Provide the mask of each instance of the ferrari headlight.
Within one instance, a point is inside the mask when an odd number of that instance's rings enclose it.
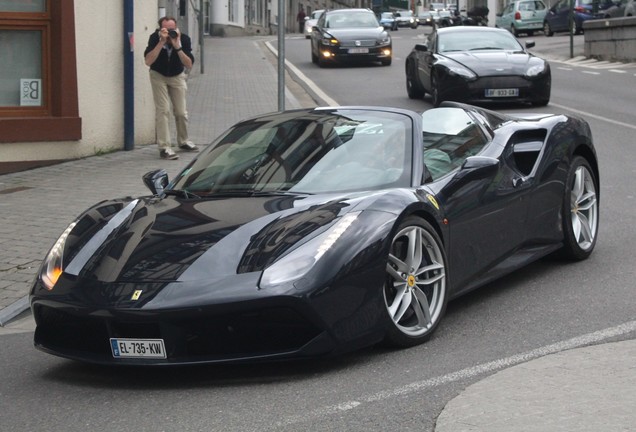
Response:
[[[52,290],[57,281],[64,270],[63,255],[65,244],[68,237],[77,223],[77,221],[71,223],[58,239],[47,255],[43,263],[40,276],[43,283],[48,290]]]
[[[449,66],[448,68],[451,75],[457,75],[468,80],[472,80],[476,78],[476,74],[469,69],[462,66],[456,65],[452,66]]]
[[[309,241],[287,255],[283,257],[264,270],[260,283],[261,288],[272,286],[298,279],[304,276],[338,240],[352,224],[361,212],[353,212],[347,214],[342,217],[332,226],[324,232]]]
[[[545,65],[544,63],[540,63],[532,66],[527,69],[526,74],[527,77],[535,77],[541,74],[545,71]]]

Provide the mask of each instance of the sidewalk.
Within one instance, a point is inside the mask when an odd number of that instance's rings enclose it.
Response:
[[[437,421],[436,432],[481,431],[636,431],[636,339],[558,352],[505,369],[469,387],[446,406]],[[181,152],[179,161],[159,160],[157,146],[142,146],[128,152],[122,151],[13,174],[0,175],[0,285],[0,327],[0,334],[32,329],[32,318],[28,315],[7,325],[9,321],[27,308],[27,293],[44,254],[71,220],[87,207],[101,200],[117,196],[148,194],[140,175],[155,168],[165,168],[172,177],[193,158],[193,154]],[[271,54],[262,44],[269,37],[247,37],[243,38],[205,38],[204,75],[196,63],[189,80],[190,138],[199,145],[206,144],[234,123],[246,117],[278,110],[277,73]],[[315,102],[288,76],[286,98],[286,109],[315,106]],[[565,53],[549,53],[558,58],[568,58]]]

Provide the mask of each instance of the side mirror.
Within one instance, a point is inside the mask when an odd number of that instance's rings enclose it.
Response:
[[[532,48],[535,46],[535,41],[533,40],[529,40],[525,42],[525,46],[527,49]]]
[[[158,169],[144,174],[142,178],[144,183],[149,190],[155,195],[161,195],[166,187],[168,186],[169,182],[167,171],[164,169]]]
[[[416,44],[414,48],[415,48],[416,51],[427,52],[428,50],[428,48],[426,44]]]

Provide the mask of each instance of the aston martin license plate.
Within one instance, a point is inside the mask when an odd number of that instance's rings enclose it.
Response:
[[[506,89],[486,89],[485,92],[485,97],[515,97],[519,95],[519,89],[517,88],[510,88]]]
[[[112,354],[114,358],[157,358],[162,359],[166,358],[164,342],[162,339],[142,339],[120,338],[110,338]]]
[[[350,48],[348,51],[349,54],[367,54],[369,51],[369,49],[367,48]]]

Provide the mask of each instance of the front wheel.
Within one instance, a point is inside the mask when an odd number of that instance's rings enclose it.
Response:
[[[573,260],[582,260],[588,258],[595,246],[597,237],[599,221],[599,204],[597,192],[598,183],[594,173],[586,159],[577,155],[573,160],[568,173],[562,211],[564,238],[564,245],[560,252],[561,257]]]
[[[437,76],[435,73],[431,75],[431,91],[432,101],[433,107],[438,107],[441,103],[443,100],[440,94],[440,91],[438,85]]]
[[[441,240],[433,227],[420,217],[408,217],[399,227],[393,239],[386,267],[386,276],[383,291],[388,320],[388,327],[385,340],[391,345],[399,347],[410,347],[424,342],[429,339],[442,318],[446,309],[448,282],[446,255]]]
[[[423,98],[424,94],[424,90],[415,76],[416,67],[415,67],[413,62],[409,62],[407,65],[406,80],[406,84],[407,94],[410,99],[419,99]]]

